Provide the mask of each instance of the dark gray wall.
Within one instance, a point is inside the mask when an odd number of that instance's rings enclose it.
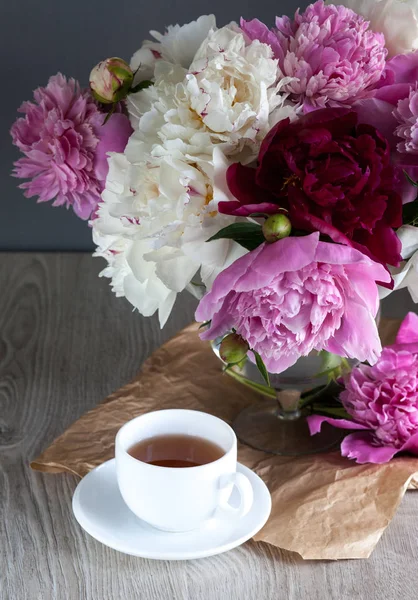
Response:
[[[64,208],[52,208],[49,203],[37,205],[34,198],[26,199],[17,187],[19,181],[10,177],[13,161],[19,157],[19,152],[12,146],[8,132],[21,102],[31,98],[32,90],[40,85],[45,85],[49,76],[59,71],[86,84],[91,67],[104,57],[119,56],[128,59],[147,36],[150,29],[162,31],[166,25],[191,21],[200,15],[212,12],[217,16],[218,25],[223,25],[232,20],[238,20],[241,15],[247,18],[257,17],[273,24],[274,15],[293,12],[298,5],[304,6],[309,2],[293,0],[252,0],[214,0],[210,3],[203,0],[42,0],[3,0],[0,15],[2,30],[0,41],[3,72],[1,83],[0,138],[2,142],[0,149],[0,249],[36,250],[90,250],[92,246],[89,227]]]

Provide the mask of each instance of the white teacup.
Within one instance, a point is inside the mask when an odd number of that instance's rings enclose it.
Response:
[[[131,420],[120,429],[116,437],[116,467],[118,484],[124,500],[133,513],[156,528],[166,531],[177,532],[191,531],[200,527],[203,523],[216,515],[227,513],[235,518],[240,518],[250,510],[253,500],[253,490],[250,482],[246,476],[236,472],[237,460],[237,440],[234,432],[229,425],[220,419],[206,413],[192,410],[173,409],[147,413]],[[127,451],[135,444],[150,437],[173,434],[192,435],[208,440],[222,448],[225,453],[222,457],[212,462],[194,467],[178,468],[159,466],[145,463],[131,456]],[[232,507],[228,502],[234,485],[238,489],[241,500],[238,508]]]

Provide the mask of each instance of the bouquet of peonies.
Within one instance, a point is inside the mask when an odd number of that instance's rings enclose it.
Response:
[[[90,90],[82,90],[74,80],[57,75],[35,93],[35,101],[22,104],[23,115],[12,127],[13,140],[25,156],[16,162],[15,176],[30,180],[22,185],[26,195],[72,207],[79,217],[90,220],[96,253],[109,263],[101,275],[109,277],[116,296],[124,296],[145,317],[157,312],[163,327],[180,292],[188,288],[201,298],[195,317],[205,324],[202,339],[222,339],[221,355],[227,364],[238,364],[248,353],[263,373],[280,373],[314,350],[375,364],[382,351],[375,320],[380,299],[396,288],[407,287],[418,302],[418,50],[418,9],[413,2],[397,0],[345,0],[345,6],[318,1],[291,17],[278,17],[273,28],[253,18],[217,28],[214,16],[204,16],[184,26],[170,26],[164,34],[152,32],[153,41],[145,41],[129,63],[115,57],[98,64],[90,74]]]

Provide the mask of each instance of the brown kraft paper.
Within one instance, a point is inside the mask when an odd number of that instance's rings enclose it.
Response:
[[[399,457],[384,465],[360,465],[341,457],[338,451],[301,457],[281,457],[261,452],[240,443],[238,453],[238,460],[255,471],[266,482],[272,497],[272,510],[267,525],[253,538],[296,553],[305,559],[333,559],[366,558],[370,555],[395,513],[408,487],[418,487],[418,457]],[[169,408],[184,408],[200,410],[213,414],[231,423],[237,414],[250,403],[263,402],[263,398],[222,372],[222,366],[208,345],[199,339],[196,325],[190,325],[159,349],[146,361],[137,377],[130,383],[114,393],[94,409],[85,414],[57,439],[31,464],[32,468],[46,472],[55,473],[67,471],[81,477],[100,464],[114,456],[114,439],[117,431],[125,422],[145,412]],[[400,322],[386,320],[381,323],[381,337],[387,344],[392,342]]]

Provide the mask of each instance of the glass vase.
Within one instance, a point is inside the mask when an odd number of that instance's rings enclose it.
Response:
[[[306,418],[313,411],[338,417],[341,406],[337,399],[340,388],[330,377],[330,371],[324,368],[323,355],[313,351],[309,356],[301,357],[296,364],[281,374],[269,374],[270,388],[266,385],[256,365],[247,359],[243,365],[229,368],[227,374],[249,388],[260,393],[260,401],[242,410],[235,419],[232,426],[239,440],[255,449],[274,454],[286,456],[298,456],[328,451],[337,447],[343,436],[342,431],[325,423],[322,427],[321,433],[311,437]],[[212,347],[220,361],[219,350],[220,338],[212,343]],[[349,369],[359,361],[342,360],[344,368]]]

